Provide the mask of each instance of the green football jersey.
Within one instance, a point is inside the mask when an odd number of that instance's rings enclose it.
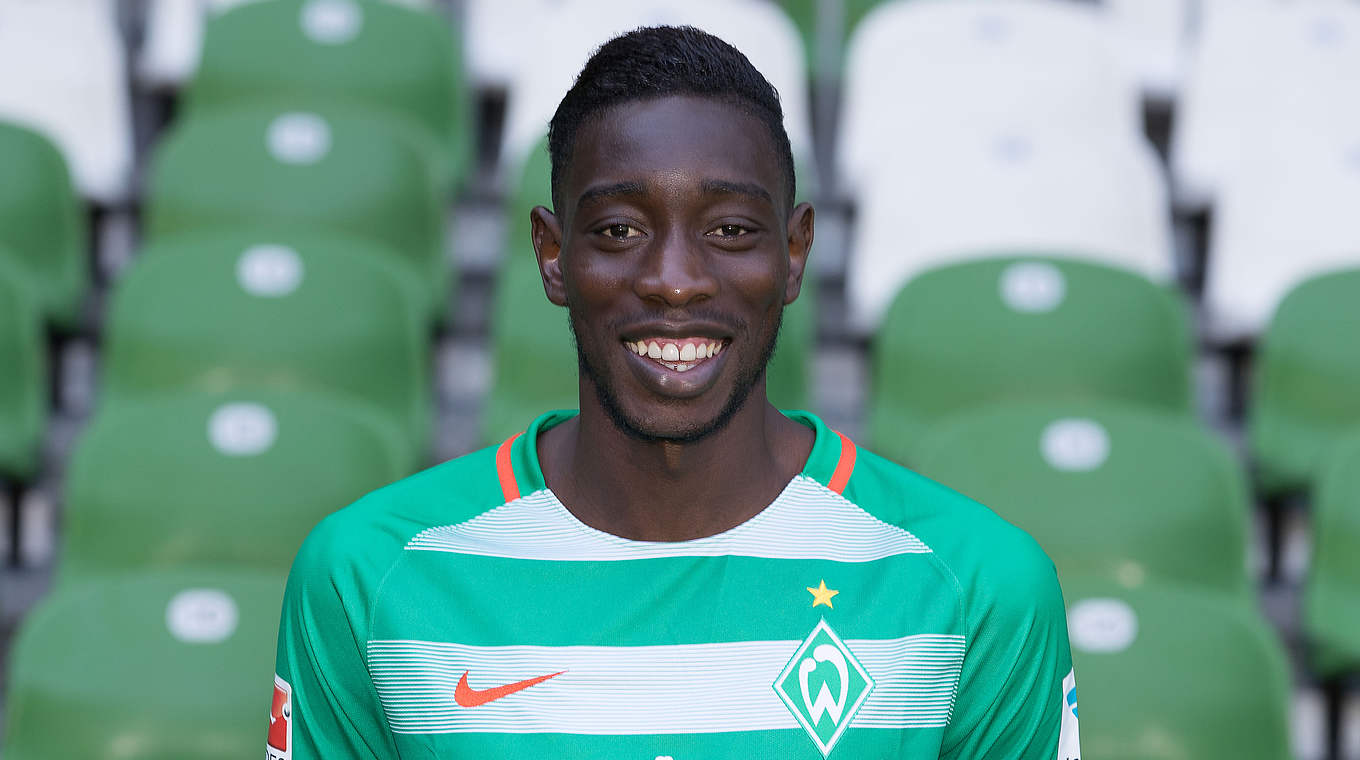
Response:
[[[267,757],[286,760],[361,758],[527,758],[673,760],[867,758],[1078,759],[1076,699],[1061,591],[1051,562],[1028,536],[967,498],[858,448],[810,413],[786,413],[816,431],[808,464],[761,513],[724,533],[684,542],[640,542],[601,532],[578,521],[546,487],[536,453],[537,434],[575,414],[554,411],[504,444],[445,463],[368,495],[324,520],[309,537],[293,565],[282,614]]]

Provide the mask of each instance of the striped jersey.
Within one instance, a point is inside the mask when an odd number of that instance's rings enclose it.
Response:
[[[554,411],[505,444],[452,460],[368,495],[324,520],[306,541],[292,568],[281,619],[267,757],[285,760],[360,758],[533,758],[655,760],[918,758],[1077,760],[1077,710],[1063,604],[1053,565],[1028,536],[967,498],[861,449],[808,413],[785,413],[816,431],[807,465],[762,512],[724,533],[684,542],[640,542],[601,532],[578,521],[545,484],[535,451],[538,434],[575,413]]]

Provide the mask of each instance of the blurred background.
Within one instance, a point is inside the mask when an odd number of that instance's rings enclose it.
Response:
[[[981,500],[1040,540],[1061,571],[1081,697],[1082,741],[1093,759],[1360,758],[1360,346],[1360,2],[1336,0],[0,0],[0,614],[4,758],[223,758],[256,755],[267,730],[275,629],[284,575],[303,536],[321,517],[365,492],[430,464],[503,440],[545,409],[575,406],[575,359],[563,313],[544,300],[528,239],[528,209],[549,202],[546,121],[594,46],[641,24],[695,24],[736,44],[780,91],[804,197],[818,207],[812,275],[787,320],[768,384],[777,405],[811,409],[863,444]]]

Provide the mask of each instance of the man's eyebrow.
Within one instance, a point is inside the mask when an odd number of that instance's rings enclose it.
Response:
[[[588,188],[579,196],[576,203],[578,207],[595,200],[620,196],[636,196],[644,193],[644,187],[638,182],[622,182],[608,185],[599,185]]]
[[[720,180],[707,180],[703,183],[702,190],[707,194],[733,194],[745,196],[764,201],[772,205],[774,201],[770,193],[763,187],[758,184]]]

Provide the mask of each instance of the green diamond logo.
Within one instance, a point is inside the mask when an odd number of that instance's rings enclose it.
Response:
[[[823,618],[800,646],[772,686],[799,723],[808,733],[824,756],[828,756],[874,688],[874,683],[868,672]]]

